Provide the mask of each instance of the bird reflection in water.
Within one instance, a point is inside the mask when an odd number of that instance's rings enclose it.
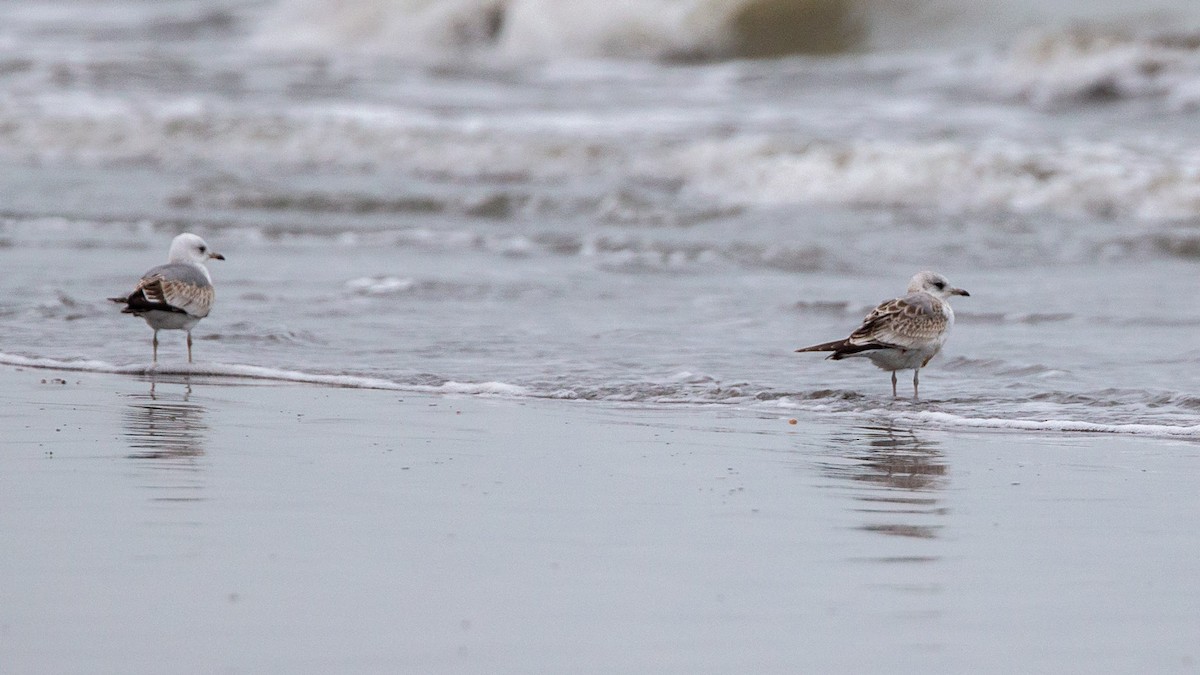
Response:
[[[131,449],[130,459],[139,460],[142,466],[154,470],[151,488],[167,490],[162,498],[171,501],[192,501],[198,499],[200,462],[205,453],[205,439],[208,429],[205,419],[207,411],[203,406],[190,401],[191,387],[189,381],[157,381],[151,378],[149,392],[127,394],[129,402],[123,413],[124,435]]]
[[[940,493],[946,481],[947,467],[937,443],[920,437],[915,430],[886,425],[860,427],[833,440],[839,456],[837,462],[823,462],[823,470],[828,476],[849,481],[861,489],[854,491],[855,511],[866,515],[869,521],[860,526],[862,530],[895,536],[928,539],[936,538],[942,526],[939,522],[948,511],[941,501]]]

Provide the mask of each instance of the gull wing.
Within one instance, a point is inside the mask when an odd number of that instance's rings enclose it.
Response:
[[[941,303],[928,294],[915,293],[904,297],[886,301],[875,308],[864,320],[861,326],[852,333],[846,341],[850,345],[861,348],[895,347],[905,349],[920,348],[941,337],[948,329],[950,320]]]
[[[215,298],[213,287],[202,271],[190,265],[168,264],[151,269],[142,277],[132,293],[127,298],[114,298],[115,301],[125,302],[127,306],[123,311],[137,314],[153,310],[185,313],[201,319],[209,314]]]

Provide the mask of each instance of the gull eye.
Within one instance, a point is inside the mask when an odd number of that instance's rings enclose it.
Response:
[[[945,282],[939,281],[934,283],[935,287],[940,290],[944,290],[946,286]]]
[[[203,253],[206,252],[206,247],[202,245],[198,247],[199,252]]]

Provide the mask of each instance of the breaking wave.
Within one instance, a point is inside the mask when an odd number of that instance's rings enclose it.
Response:
[[[687,60],[733,57],[761,57],[785,54],[842,52],[862,46],[865,32],[852,0],[643,0],[619,2],[593,2],[586,0],[359,0],[333,3],[316,0],[283,0],[268,13],[253,41],[259,48],[333,52],[367,52],[420,60],[440,60],[450,57],[481,56],[517,59],[571,57],[622,57]]]
[[[112,106],[43,101],[14,107],[0,100],[0,155],[11,158],[107,165],[135,162],[172,167],[187,163],[237,164],[264,169],[381,170],[434,180],[433,186],[504,182],[510,188],[449,197],[434,189],[400,196],[270,189],[253,186],[199,186],[171,197],[173,207],[347,213],[361,216],[416,213],[502,218],[549,212],[585,213],[611,224],[686,225],[724,216],[746,207],[809,204],[831,206],[934,209],[943,214],[1012,212],[1157,221],[1193,218],[1200,209],[1200,144],[1174,142],[1065,139],[1047,142],[993,138],[970,142],[945,139],[797,139],[796,134],[749,132],[718,138],[648,140],[630,145],[623,133],[593,129],[591,138],[532,127],[520,130],[479,126],[473,131],[431,128],[399,111],[320,108],[282,114],[165,104],[160,107],[114,102]],[[534,185],[592,185],[593,193],[545,198]],[[629,182],[669,186],[654,190],[630,187]],[[1161,248],[1189,248],[1165,240]]]
[[[348,0],[334,3],[320,0],[280,0],[265,14],[252,40],[261,49],[337,53],[372,53],[428,62],[467,57],[494,59],[635,58],[678,60],[767,57],[790,54],[827,54],[859,51],[973,47],[1001,42],[1030,27],[1061,29],[1082,21],[1128,26],[1164,27],[1198,22],[1200,13],[1189,0],[1148,0],[1137,5],[1017,0],[1001,3],[982,0],[648,0],[597,2],[590,0]]]
[[[1031,145],[997,139],[980,143],[949,141],[899,141],[877,140],[819,141],[786,147],[777,138],[765,137],[700,141],[674,155],[678,173],[688,177],[691,186],[700,193],[725,195],[743,203],[760,204],[810,203],[834,205],[935,207],[944,212],[1047,212],[1070,216],[1133,217],[1154,220],[1191,217],[1200,211],[1200,176],[1192,168],[1200,158],[1197,148],[1177,149],[1173,152],[1108,143],[1069,141]]]
[[[1143,98],[1162,98],[1170,111],[1189,111],[1200,107],[1200,29],[1136,33],[1129,30],[1089,24],[1056,31],[1032,31],[1025,34],[1010,47],[996,65],[990,80],[999,94],[1024,100],[1042,108]]]

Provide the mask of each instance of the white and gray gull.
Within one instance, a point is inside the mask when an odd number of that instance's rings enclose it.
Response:
[[[798,349],[797,352],[833,352],[826,358],[836,360],[858,356],[869,358],[880,369],[891,371],[893,397],[896,397],[897,377],[895,371],[913,369],[914,398],[918,397],[919,372],[941,349],[954,322],[954,312],[946,299],[953,295],[970,296],[967,291],[952,286],[944,276],[930,271],[921,271],[911,278],[906,296],[885,301],[868,314],[861,325],[847,338]]]
[[[157,364],[158,334],[159,330],[184,330],[187,334],[188,362],[192,362],[192,330],[197,323],[209,314],[215,298],[211,276],[203,263],[208,259],[224,260],[224,256],[211,250],[204,240],[192,233],[183,233],[174,238],[169,249],[167,264],[156,266],[144,274],[133,291],[128,296],[109,298],[114,302],[126,304],[122,312],[143,318],[154,331],[153,343],[153,361]]]

